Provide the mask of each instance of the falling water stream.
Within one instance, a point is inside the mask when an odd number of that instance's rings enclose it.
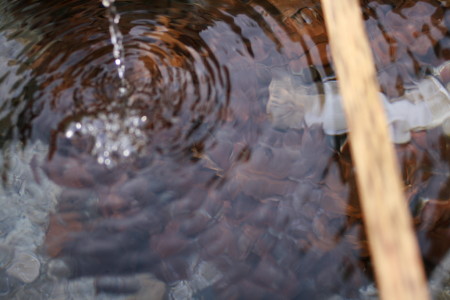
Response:
[[[117,87],[117,97],[119,101],[112,101],[106,108],[106,112],[98,114],[93,118],[84,118],[80,121],[71,123],[66,131],[66,137],[71,138],[77,133],[92,136],[96,139],[92,154],[97,157],[97,162],[108,167],[116,166],[117,161],[129,157],[137,152],[148,141],[142,132],[141,127],[147,122],[147,116],[141,114],[132,108],[132,102],[136,99],[131,97],[132,87],[128,82],[125,76],[126,69],[125,62],[125,49],[123,43],[123,35],[119,27],[120,15],[117,10],[114,0],[102,0],[101,2],[106,9],[106,13],[109,23],[109,30],[111,43],[113,47],[112,55],[113,55],[119,83]],[[110,84],[109,81],[104,84]]]
[[[115,4],[115,0],[102,0],[102,3],[106,9],[109,22],[109,30],[111,37],[111,42],[113,46],[113,55],[115,59],[115,63],[117,67],[117,71],[120,82],[119,91],[119,95],[123,96],[127,95],[129,87],[125,77],[125,51],[123,43],[123,36],[120,30],[119,26],[120,16],[117,11]]]

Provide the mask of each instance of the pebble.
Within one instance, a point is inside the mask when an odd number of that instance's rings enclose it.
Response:
[[[360,294],[362,300],[378,300],[378,290],[374,284],[369,284],[369,285],[364,287],[359,290]]]
[[[433,272],[429,283],[433,298],[439,300],[446,300],[450,299],[450,252],[448,252],[446,256],[436,268]]]
[[[338,295],[335,295],[331,297],[326,300],[344,300],[346,299]]]
[[[10,293],[12,284],[11,282],[11,278],[5,274],[1,273],[0,274],[0,297],[8,295]]]
[[[152,274],[145,273],[145,274],[107,277],[86,277],[77,279],[53,281],[52,287],[51,291],[46,299],[51,300],[82,299],[91,300],[160,300],[167,299],[166,295],[167,293],[166,284],[158,280],[152,275]],[[102,290],[98,290],[98,284],[105,285],[109,285],[114,282],[124,284],[132,283],[131,284],[139,289],[131,295],[126,293],[112,291],[113,293],[106,292]],[[19,299],[23,300],[24,298]]]
[[[2,206],[2,210],[0,210],[0,238],[2,238],[6,236],[14,229],[16,222],[16,220],[18,215],[16,207],[6,206],[9,201],[10,201],[9,197],[0,197],[0,205]]]
[[[97,293],[114,294],[133,294],[140,290],[140,283],[138,279],[134,276],[124,276],[126,277],[118,276],[102,276],[98,278],[94,281],[95,288]]]
[[[67,284],[66,288],[62,292],[59,299],[96,299],[95,294],[94,279],[90,277],[88,278],[83,278],[76,280],[70,280]]]
[[[50,295],[50,291],[44,289],[40,289],[43,287],[36,287],[28,285],[25,285],[20,288],[14,295],[12,299],[17,300],[26,300],[30,299],[37,300],[48,300]]]
[[[30,283],[36,280],[39,275],[40,271],[40,263],[38,259],[33,255],[29,253],[24,252],[20,253],[16,253],[11,266],[6,270],[7,274],[11,276],[16,278],[25,283]]]
[[[195,271],[192,277],[190,284],[196,291],[200,291],[207,288],[215,283],[220,280],[223,276],[214,264],[208,262],[202,261],[196,266]]]
[[[0,244],[0,269],[4,269],[8,267],[14,256],[14,252],[13,248],[7,245],[4,245]]]
[[[55,280],[70,277],[71,273],[70,269],[67,263],[62,259],[53,259],[48,263],[47,270],[47,276],[50,278]]]
[[[156,279],[150,274],[139,274],[137,278],[141,287],[139,291],[134,295],[130,296],[125,300],[146,300],[150,299],[155,300],[161,300],[166,299],[166,286],[163,282]]]
[[[192,299],[194,292],[186,279],[175,283],[171,288],[169,292],[169,299],[172,300]]]

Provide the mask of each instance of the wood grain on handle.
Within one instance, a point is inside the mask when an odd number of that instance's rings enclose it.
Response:
[[[322,7],[324,12],[331,49],[343,100],[343,104],[347,119],[352,155],[357,171],[357,179],[364,216],[364,221],[376,274],[376,280],[383,300],[419,300],[429,299],[425,277],[417,243],[414,236],[412,223],[402,191],[400,176],[393,146],[390,141],[385,113],[379,97],[379,88],[372,56],[365,32],[358,0],[322,0]]]

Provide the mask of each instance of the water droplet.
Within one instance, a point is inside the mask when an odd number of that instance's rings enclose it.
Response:
[[[65,135],[66,135],[67,138],[72,138],[74,134],[75,133],[71,130],[68,130]]]
[[[125,96],[128,92],[127,88],[125,87],[120,87],[119,90],[120,96]]]
[[[104,7],[110,7],[113,2],[114,4],[114,0],[102,0],[102,3]]]

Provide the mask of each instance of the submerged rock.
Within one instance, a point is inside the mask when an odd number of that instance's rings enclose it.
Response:
[[[36,280],[40,273],[40,267],[41,265],[39,259],[31,253],[20,252],[15,255],[11,265],[6,272],[7,274],[16,278],[20,280],[25,283],[30,283]]]

